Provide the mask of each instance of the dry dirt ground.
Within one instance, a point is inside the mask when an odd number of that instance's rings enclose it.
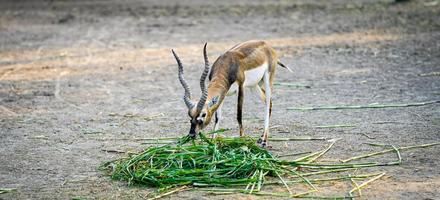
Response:
[[[186,135],[189,128],[187,115],[182,99],[183,91],[177,79],[177,67],[170,53],[170,48],[175,48],[184,62],[187,78],[195,93],[199,95],[197,85],[203,64],[202,47],[204,42],[208,42],[209,57],[212,61],[235,43],[252,39],[265,39],[281,54],[281,61],[294,70],[293,75],[280,67],[276,76],[277,81],[309,85],[310,89],[276,86],[273,101],[272,135],[278,137],[310,136],[315,137],[342,138],[322,160],[333,161],[381,149],[362,144],[366,142],[384,143],[402,146],[440,141],[440,104],[413,107],[374,109],[311,111],[290,111],[287,107],[331,105],[352,105],[376,103],[404,103],[440,100],[440,2],[436,0],[417,0],[396,4],[385,0],[342,0],[218,1],[173,1],[169,0],[155,1],[0,1],[0,188],[18,188],[13,192],[0,195],[0,199],[142,199],[154,190],[149,188],[129,187],[123,182],[112,181],[98,169],[101,163],[123,156],[125,152],[137,152],[149,146],[136,138]],[[403,165],[374,169],[387,172],[386,176],[363,191],[363,199],[440,199],[440,146],[426,149],[402,152]],[[244,122],[247,134],[256,136],[261,133],[264,106],[253,93],[246,92]],[[313,151],[327,146],[327,142],[305,142],[271,143],[274,154]],[[264,199],[268,197],[238,195],[228,196],[214,196],[195,191],[188,191],[171,196],[170,199]],[[221,127],[233,129],[227,137],[236,136],[235,98],[229,97],[224,108],[224,121]],[[328,194],[344,194],[347,184],[329,184]],[[351,128],[316,128],[317,125],[352,124]],[[375,159],[381,161],[393,159],[394,154]]]

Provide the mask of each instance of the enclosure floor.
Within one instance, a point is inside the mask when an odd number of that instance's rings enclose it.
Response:
[[[391,4],[381,0],[348,0],[242,1],[174,1],[168,0],[154,1],[14,1],[2,0],[0,4],[0,188],[18,188],[13,192],[0,194],[0,199],[69,199],[75,197],[91,199],[142,199],[155,190],[150,188],[127,187],[126,183],[112,181],[97,169],[102,163],[148,147],[140,138],[184,136],[189,130],[189,119],[182,100],[183,90],[177,78],[177,67],[169,49],[174,48],[181,58],[185,68],[185,74],[196,98],[200,95],[198,82],[203,66],[202,47],[208,41],[208,53],[211,64],[222,53],[237,43],[253,39],[264,39],[276,49],[282,62],[295,72],[291,73],[281,67],[277,69],[276,82],[303,84],[311,88],[275,86],[273,94],[273,110],[271,122],[271,135],[275,137],[296,137],[300,136],[341,138],[321,160],[335,162],[341,159],[383,149],[362,144],[368,142],[406,146],[440,141],[440,104],[397,108],[307,111],[286,110],[287,107],[299,107],[341,105],[355,105],[422,102],[440,99],[440,1],[416,0],[405,3]],[[402,152],[403,165],[376,169],[388,173],[362,192],[364,199],[440,199],[440,147]],[[247,135],[257,136],[262,133],[265,106],[252,91],[245,91],[244,110],[244,126]],[[323,141],[304,141],[300,142],[270,142],[274,154],[315,151],[323,148],[330,143]],[[226,98],[221,127],[234,129],[226,137],[237,136],[236,96]],[[227,196],[213,196],[197,191],[186,191],[168,197],[172,199],[264,199],[269,197],[239,195]],[[347,184],[330,184],[325,194],[344,194]],[[393,155],[374,158],[380,161],[396,159]],[[352,125],[351,127],[319,128],[327,125]]]

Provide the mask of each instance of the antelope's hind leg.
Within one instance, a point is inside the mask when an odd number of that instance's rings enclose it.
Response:
[[[265,106],[265,111],[264,128],[264,132],[260,139],[258,141],[262,147],[266,147],[267,143],[267,139],[269,134],[269,124],[271,113],[272,102],[271,95],[271,88],[270,73],[267,71],[266,71],[263,78],[264,78],[264,87],[265,101],[266,105]]]
[[[266,103],[266,92],[264,88],[260,88],[263,87],[264,87],[264,81],[260,81],[263,83],[263,86],[258,85],[256,86],[256,90],[258,93],[263,103]],[[269,115],[271,118],[272,106],[272,101],[270,101],[270,106]]]

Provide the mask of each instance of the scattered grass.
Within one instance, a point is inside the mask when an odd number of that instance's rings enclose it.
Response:
[[[101,134],[105,132],[99,131],[86,131],[82,133],[86,135],[97,134]]]
[[[278,158],[283,157],[295,156],[307,154],[313,153],[309,151],[307,152],[294,153],[284,154],[279,155],[276,157],[280,157]]]
[[[162,198],[166,196],[168,196],[175,193],[187,190],[190,188],[187,186],[182,186],[180,187],[179,187],[169,191],[163,193],[155,196],[151,198],[148,199],[150,200],[154,200]]]
[[[349,128],[356,127],[356,125],[346,124],[339,124],[335,125],[329,125],[315,126],[315,128]]]
[[[301,111],[316,110],[327,110],[348,109],[364,109],[383,108],[387,108],[404,107],[423,106],[438,103],[440,103],[440,100],[434,100],[436,101],[417,102],[404,104],[404,103],[384,104],[378,104],[358,105],[353,105],[333,106],[334,105],[328,106],[308,107],[288,107],[287,110],[297,110]]]
[[[29,137],[27,138],[31,139],[38,139],[47,140],[48,138],[48,136],[42,135],[38,135]]]
[[[396,147],[392,146],[394,148],[386,150],[385,150],[378,152],[371,153],[363,155],[357,156],[350,158],[342,160],[340,161],[343,163],[349,162],[350,161],[357,160],[365,158],[371,157],[388,153],[393,151],[397,151],[398,152],[402,150],[407,150],[421,148],[432,147],[430,146],[440,145],[440,141],[436,143],[426,144],[410,146],[395,148]],[[368,144],[371,145],[375,146],[379,146],[381,145],[375,144]],[[385,146],[389,146],[387,145],[382,145]],[[400,157],[400,154],[399,155]]]
[[[81,197],[74,197],[70,199],[73,200],[85,200],[89,198]]]
[[[188,137],[181,138],[173,143],[155,147],[150,147],[138,154],[105,163],[103,167],[108,170],[109,174],[113,179],[126,181],[130,184],[150,186],[158,188],[157,195],[151,198],[156,199],[182,191],[196,189],[213,194],[220,194],[224,195],[238,193],[266,196],[296,198],[347,199],[351,199],[362,195],[361,190],[385,175],[385,172],[371,172],[367,174],[359,174],[359,169],[402,164],[400,150],[406,150],[433,146],[439,143],[402,147],[397,147],[390,145],[375,144],[389,149],[376,153],[358,156],[344,160],[340,163],[321,163],[317,161],[332,149],[337,140],[333,139],[327,147],[315,152],[307,152],[307,155],[291,160],[281,159],[289,155],[275,156],[265,149],[260,148],[256,143],[254,138],[247,137],[237,138],[223,138],[209,139],[204,134],[200,134],[200,139],[194,140]],[[327,196],[319,195],[321,182],[345,181],[352,184],[354,187],[340,196]],[[397,160],[390,162],[361,162],[351,163],[351,161],[393,152],[397,153]],[[285,192],[274,193],[263,191],[266,185],[277,185],[284,188]],[[299,184],[305,186],[309,190],[299,192],[294,189]],[[154,141],[161,141],[160,137]]]
[[[428,73],[424,73],[418,75],[424,77],[429,76],[440,76],[440,72],[430,72]]]
[[[312,86],[298,83],[289,83],[281,82],[277,82],[273,84],[276,86],[283,86],[287,87],[302,88],[312,88],[310,87]]]

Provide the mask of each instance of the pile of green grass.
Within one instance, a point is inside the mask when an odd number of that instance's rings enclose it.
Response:
[[[188,137],[180,138],[178,142],[156,147],[150,147],[138,154],[107,163],[106,166],[111,168],[110,174],[113,179],[127,181],[131,184],[142,185],[157,187],[159,192],[159,197],[184,189],[195,188],[217,194],[244,193],[258,195],[267,195],[289,197],[342,199],[355,197],[356,192],[360,195],[361,188],[384,175],[384,172],[350,175],[342,175],[339,173],[362,168],[401,164],[401,158],[399,150],[432,146],[440,143],[400,148],[392,146],[387,150],[376,153],[358,156],[344,160],[340,163],[326,164],[315,161],[327,152],[336,141],[332,142],[327,148],[293,160],[284,160],[279,156],[275,156],[265,149],[259,147],[253,138],[246,137],[238,138],[224,138],[208,139],[204,134],[200,134],[200,139],[192,140]],[[314,185],[320,182],[346,180],[353,182],[353,189],[342,196],[311,196],[319,189]],[[396,152],[398,160],[384,163],[373,162],[351,163],[353,161],[390,152]],[[286,188],[286,192],[271,193],[262,191],[262,186],[276,183]],[[305,185],[309,190],[305,192],[293,192],[290,185],[299,183]],[[318,175],[330,175],[337,174],[337,176],[314,178],[307,177]],[[356,181],[364,181],[358,185]]]
[[[201,140],[189,144],[184,141],[191,141],[183,137],[181,144],[174,145],[167,145],[159,147],[153,147],[149,148],[145,151],[126,160],[121,160],[117,162],[112,175],[113,179],[126,180],[132,183],[152,186],[161,188],[165,188],[177,186],[199,184],[217,184],[226,186],[232,184],[255,182],[257,178],[250,178],[253,174],[259,171],[265,171],[269,173],[276,172],[273,168],[277,163],[270,153],[264,149],[258,147],[253,139],[249,138],[238,138],[230,139],[228,138],[208,139],[201,134]]]

